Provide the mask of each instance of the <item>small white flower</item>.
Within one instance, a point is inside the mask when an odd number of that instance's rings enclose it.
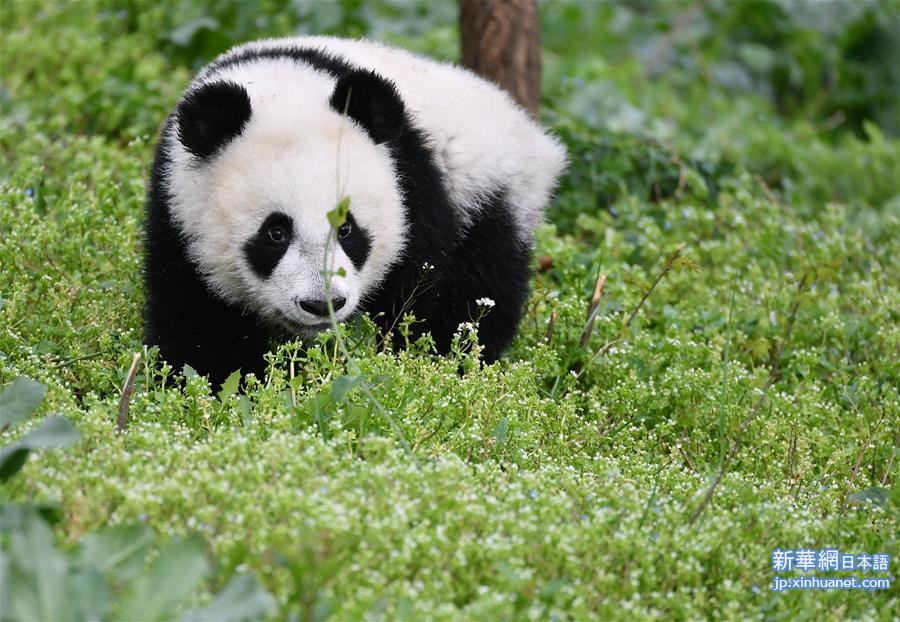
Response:
[[[494,300],[486,297],[483,297],[476,300],[476,304],[481,307],[488,308],[493,308],[496,304]]]
[[[434,265],[426,261],[422,265],[422,270],[425,271],[429,271],[434,269]]]
[[[464,322],[459,324],[457,330],[457,334],[462,334],[476,330],[475,324],[471,322]]]

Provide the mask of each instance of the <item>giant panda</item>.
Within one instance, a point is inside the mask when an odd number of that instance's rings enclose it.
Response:
[[[566,161],[565,149],[501,89],[464,69],[374,42],[317,36],[264,40],[241,45],[221,55],[199,72],[162,126],[149,184],[145,229],[145,343],[158,346],[161,356],[179,371],[186,363],[218,384],[234,369],[261,374],[273,339],[313,335],[329,327],[328,293],[338,322],[367,311],[386,333],[395,329],[402,314],[414,314],[418,333],[430,332],[438,352],[446,352],[459,325],[483,315],[487,298],[495,304],[481,320],[478,332],[485,362],[492,362],[512,340],[527,298],[534,231]],[[346,219],[335,231],[326,215],[343,201],[350,201]]]

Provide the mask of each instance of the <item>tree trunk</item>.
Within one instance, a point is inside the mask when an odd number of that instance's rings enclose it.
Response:
[[[460,0],[461,59],[463,65],[504,88],[525,108],[536,115],[538,111],[540,92],[539,26],[536,0]]]

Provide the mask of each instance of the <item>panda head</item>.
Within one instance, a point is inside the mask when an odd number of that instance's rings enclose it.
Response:
[[[172,212],[186,238],[191,258],[214,291],[232,304],[254,311],[265,323],[303,336],[317,333],[329,325],[327,302],[328,291],[338,321],[346,320],[371,295],[403,252],[406,230],[403,201],[389,145],[406,127],[404,106],[393,84],[368,71],[354,71],[335,81],[311,71],[301,90],[275,76],[269,81],[212,79],[188,91],[176,109],[167,176]],[[348,217],[336,230],[329,224],[328,213],[346,198],[350,200]]]

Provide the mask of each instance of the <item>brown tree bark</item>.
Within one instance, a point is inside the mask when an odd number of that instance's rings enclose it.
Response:
[[[507,90],[525,108],[536,115],[538,111],[540,92],[540,45],[537,0],[460,0],[460,23],[462,64]]]

